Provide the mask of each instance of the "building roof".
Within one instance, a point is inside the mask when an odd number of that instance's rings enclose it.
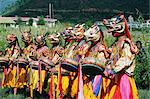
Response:
[[[15,22],[12,18],[8,17],[0,17],[0,24],[7,24],[7,23],[11,24],[15,24]]]
[[[0,17],[0,24],[6,23],[4,24],[8,23],[11,24],[12,23],[16,23],[14,22],[18,20],[18,17]],[[57,21],[57,19],[45,18],[43,19],[47,22],[52,22],[52,23]],[[31,17],[20,17],[22,21],[27,22],[30,18]],[[31,18],[35,21],[38,21],[40,19],[38,18]]]

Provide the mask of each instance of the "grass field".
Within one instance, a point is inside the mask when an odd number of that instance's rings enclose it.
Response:
[[[147,54],[148,58],[150,57],[150,28],[145,28],[147,29],[137,30],[131,31],[132,40],[135,42],[138,40],[139,40],[143,43],[143,47],[144,47]],[[12,33],[16,34],[19,40],[20,46],[23,47],[23,42],[21,40],[21,34],[18,28],[14,28],[8,27],[0,26],[0,51],[4,51],[6,47],[6,43],[5,39],[6,35]],[[46,32],[51,33],[56,32],[60,32],[64,30],[64,28],[68,27],[69,26],[73,26],[73,24],[67,23],[57,23],[55,27],[49,28],[45,26],[40,26],[37,28],[31,27],[31,31],[32,35],[36,37],[36,36]],[[138,90],[139,94],[139,99],[150,99],[150,91],[148,90],[140,89]],[[2,98],[2,94],[3,92],[1,88],[0,90],[0,99],[21,99],[24,97],[21,95],[17,95],[16,97],[12,95],[4,96],[6,97]],[[111,38],[111,36],[106,36],[105,34],[105,41],[108,47],[111,45],[114,40],[114,39]],[[22,26],[21,28],[23,32],[24,30],[30,28],[27,26]],[[0,82],[2,79],[2,73],[0,73]],[[101,29],[105,31],[105,28],[101,27],[103,28]],[[150,67],[150,64],[147,65]],[[150,87],[150,86],[146,86],[149,87]]]

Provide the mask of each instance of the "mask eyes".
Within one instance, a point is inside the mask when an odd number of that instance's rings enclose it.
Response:
[[[117,17],[116,22],[117,23],[121,22],[122,20],[122,18],[121,17]]]
[[[121,25],[117,25],[119,26],[116,26],[116,30],[121,29]]]
[[[93,35],[93,33],[91,32],[88,34]]]

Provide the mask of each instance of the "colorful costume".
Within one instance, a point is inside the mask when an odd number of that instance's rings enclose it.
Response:
[[[25,45],[25,46],[22,50],[22,52],[16,61],[17,61],[17,63],[18,67],[19,67],[17,71],[18,75],[18,79],[16,80],[18,80],[16,86],[17,84],[17,88],[22,88],[26,86],[27,88],[28,84],[29,79],[30,81],[29,76],[29,70],[30,72],[28,64],[29,62],[28,61],[31,48],[32,44],[32,40],[30,31],[26,31],[22,33],[22,39]]]
[[[64,48],[62,46],[61,48],[60,39],[60,33],[56,33],[54,34],[50,34],[48,37],[49,40],[51,45],[52,45],[52,47],[49,52],[49,55],[46,55],[49,57],[47,57],[49,61],[49,66],[47,66],[48,72],[47,71],[48,76],[45,81],[45,85],[43,85],[47,87],[44,88],[47,88],[48,83],[49,85],[49,94],[50,98],[59,98],[60,94],[60,90],[59,86],[60,84],[59,80],[60,70],[60,62],[62,58],[64,52]],[[46,82],[48,82],[47,86],[46,84]],[[66,77],[61,78],[63,79]],[[49,75],[50,73],[50,77]]]
[[[32,54],[36,52],[36,46],[33,42],[32,40],[33,40],[30,32],[31,30],[28,31],[22,32],[22,40],[24,43],[24,48],[22,48],[22,52],[16,61],[17,61],[18,67],[19,67],[18,74],[19,78],[18,76],[17,87],[17,88],[21,89],[24,88],[28,88],[30,93],[30,97],[33,97],[33,85],[32,78],[33,80],[32,75],[32,70],[29,65],[30,62],[33,61],[30,57],[33,56],[31,57],[35,56]]]
[[[4,77],[2,83],[2,87],[4,87],[15,88],[16,86],[17,79],[16,78],[17,71],[17,67],[14,61],[18,56],[20,53],[20,49],[17,37],[13,34],[9,35],[7,35],[6,39],[9,45],[8,44],[8,48],[6,48],[5,52],[5,56],[3,57],[6,61],[7,60],[8,63],[4,66]]]
[[[117,37],[117,39],[113,44],[110,50],[111,50],[112,53],[110,58],[111,64],[109,64],[110,69],[112,70],[113,76],[111,77],[111,81],[107,89],[106,93],[103,98],[106,99],[138,99],[138,95],[135,83],[133,78],[133,74],[135,66],[135,56],[138,52],[138,50],[136,46],[133,43],[131,39],[126,20],[123,15],[119,15],[115,17],[110,19],[111,20],[104,20],[104,24],[110,34],[111,32],[114,37]]]
[[[103,34],[102,32],[97,25],[94,25],[90,27],[85,33],[85,34],[87,41],[91,41],[92,43],[92,45],[89,51],[86,55],[87,56],[83,59],[82,66],[82,71],[85,75],[83,77],[84,81],[84,85],[83,89],[84,93],[84,98],[87,99],[94,99],[98,98],[99,99],[101,94],[102,84],[102,78],[103,72],[105,68],[105,63],[107,58],[109,58],[110,51],[107,49],[105,44],[104,43],[103,38]],[[88,76],[89,74],[89,78]]]
[[[74,29],[72,29],[70,34],[70,38],[67,38],[66,42],[70,42],[67,45],[65,50],[62,65],[61,64],[62,68],[63,68],[69,71],[70,71],[69,83],[68,92],[66,96],[71,97],[77,97],[78,93],[79,81],[79,71],[80,63],[80,59],[82,59],[87,52],[91,45],[84,40],[84,33],[85,29],[84,31],[83,25],[76,25]]]
[[[48,47],[46,46],[45,37],[46,36],[42,35],[40,36],[39,36],[36,38],[35,39],[37,45],[36,50],[37,51],[32,53],[36,54],[31,58],[35,61],[31,61],[30,64],[30,68],[32,69],[33,79],[32,78],[33,84],[33,89],[35,89],[35,91],[37,87],[37,90],[41,95],[42,92],[42,88],[44,81],[46,73],[45,68],[45,66],[40,63],[40,59],[41,61],[42,57],[46,57],[47,56],[47,52],[49,51]]]

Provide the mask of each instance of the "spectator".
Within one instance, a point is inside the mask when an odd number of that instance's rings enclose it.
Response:
[[[143,47],[142,46],[142,42],[140,41],[136,41],[136,44],[139,50],[139,52],[137,56],[137,61],[141,63],[144,62],[144,61],[147,57],[146,53]]]

